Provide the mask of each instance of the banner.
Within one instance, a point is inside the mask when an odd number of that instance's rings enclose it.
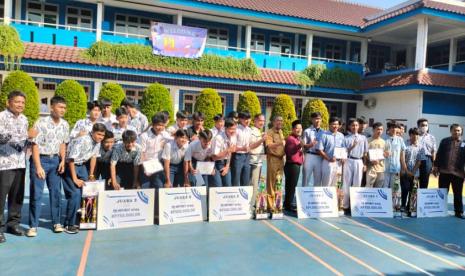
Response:
[[[417,189],[417,217],[439,217],[448,216],[447,199],[447,189]]]
[[[154,221],[154,209],[155,189],[141,189],[137,190],[129,190],[107,191],[99,193],[98,200],[98,230],[112,229],[133,227],[153,225]]]
[[[239,187],[225,187],[209,188],[209,221],[220,221],[243,220],[252,218],[251,204],[253,193],[253,186],[243,186]]]
[[[351,215],[354,217],[393,217],[392,193],[391,189],[387,188],[367,188],[351,187],[350,191]]]
[[[297,214],[299,219],[304,218],[332,217],[338,217],[338,207],[336,187],[296,187]]]
[[[183,223],[190,222],[203,221],[207,219],[207,195],[206,187],[182,187],[180,188],[163,188],[159,189],[159,224],[161,225]]]
[[[98,195],[99,193],[105,191],[105,180],[99,181],[90,181],[86,182],[82,189],[81,208],[81,214],[79,228],[85,230],[97,229],[97,217]]]
[[[183,26],[173,24],[161,23],[153,23],[151,26],[151,31],[153,54],[164,56],[190,58],[198,58],[202,56],[205,47],[207,35],[207,29]]]

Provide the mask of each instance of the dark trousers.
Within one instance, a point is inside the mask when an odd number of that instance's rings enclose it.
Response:
[[[449,190],[450,185],[452,185],[452,187],[454,198],[454,209],[456,213],[463,213],[463,208],[462,195],[463,185],[464,179],[456,176],[452,174],[446,174],[440,173],[439,178],[439,188],[446,188],[448,192]]]
[[[428,159],[421,161],[421,164],[419,168],[419,174],[420,172],[419,181],[419,188],[424,189],[428,188],[429,179],[432,169],[432,157],[428,156],[426,158]]]
[[[407,211],[410,210],[410,200],[408,200],[413,189],[414,179],[414,177],[409,176],[406,174],[402,174],[400,179],[401,189],[401,206],[406,208]],[[407,200],[409,201],[407,205]]]
[[[129,189],[133,189],[134,179],[134,165],[131,161],[130,163],[118,162],[116,166],[116,178],[121,188],[124,188],[125,190]]]
[[[295,193],[295,189],[297,185],[300,174],[300,171],[301,165],[296,164],[287,162],[284,167],[285,181],[285,192],[284,209],[288,209],[287,210],[291,209],[291,205],[293,201]]]
[[[231,164],[231,171],[232,185],[235,186],[248,186],[250,183],[250,154],[246,153],[236,153],[232,155]]]
[[[230,171],[224,176],[221,175],[221,170],[226,166],[227,162],[227,160],[219,160],[215,161],[215,174],[210,176],[208,181],[209,187],[230,187],[231,185],[231,173]]]
[[[40,159],[41,165],[45,172],[45,179],[41,179],[37,177],[37,170],[31,157],[30,166],[30,195],[29,218],[29,226],[34,228],[38,227],[41,211],[41,207],[43,192],[46,182],[49,192],[50,210],[53,225],[60,224],[61,198],[62,177],[58,172],[60,161],[58,156],[51,157],[41,156]]]
[[[179,162],[181,163],[175,164],[170,164],[170,176],[169,176],[172,187],[183,187],[184,185],[184,161]]]
[[[96,179],[98,179],[107,180],[111,178],[110,169],[110,163],[99,160],[98,159],[96,166],[94,175]]]
[[[197,182],[196,177],[195,175],[189,174],[189,182],[190,182],[192,186],[197,186]],[[207,186],[208,188],[208,183],[209,175],[202,175],[203,180],[205,184],[201,186]],[[192,158],[192,160],[191,160],[193,168],[196,169],[197,167],[197,163],[198,161],[196,159]]]
[[[64,225],[67,226],[77,225],[76,218],[77,212],[80,207],[81,200],[82,194],[82,189],[77,186],[72,179],[68,165],[67,163],[67,167],[65,171],[65,177],[63,183],[63,187],[65,195],[65,199],[67,200],[66,211],[66,215]],[[87,168],[85,164],[81,165],[75,165],[75,171],[78,179],[86,181],[88,180],[88,172]]]
[[[5,226],[11,227],[15,226],[19,224],[21,219],[21,210],[24,198],[25,174],[25,169],[13,169],[11,170],[6,170],[0,171],[0,233],[3,233],[5,230]],[[8,195],[8,217],[5,223],[4,214],[5,202],[7,198]]]

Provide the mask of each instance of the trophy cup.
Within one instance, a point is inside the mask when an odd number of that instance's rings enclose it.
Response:
[[[392,188],[392,197],[393,205],[394,217],[397,218],[402,217],[401,211],[401,196],[400,183],[400,179],[396,174]]]
[[[418,184],[418,180],[416,177],[413,182],[413,185],[412,190],[410,194],[409,202],[409,206],[410,216],[413,217],[417,217],[417,198]]]
[[[282,188],[282,177],[279,170],[278,172],[277,170],[276,183],[276,188],[274,206],[272,215],[271,219],[283,219],[283,202],[282,193],[283,195]]]
[[[258,193],[256,197],[255,219],[258,220],[264,219],[268,219],[267,204],[267,197],[265,179],[262,177],[260,177],[258,191]]]
[[[343,202],[344,196],[343,187],[342,174],[338,172],[337,175],[337,184],[336,186],[337,190],[337,194],[338,210],[341,211],[343,210]]]

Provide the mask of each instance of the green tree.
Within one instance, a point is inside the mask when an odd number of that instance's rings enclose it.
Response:
[[[320,112],[322,119],[321,127],[324,129],[328,129],[329,113],[327,108],[324,102],[320,99],[313,99],[309,101],[308,101],[303,110],[302,115],[302,120],[303,126],[304,128],[308,128],[311,124],[311,114],[315,112]]]
[[[74,80],[66,80],[61,83],[57,87],[55,92],[55,96],[59,96],[63,97],[66,101],[67,105],[67,109],[64,118],[69,124],[72,129],[73,125],[80,119],[86,118],[87,106],[87,98],[83,86],[78,82]]]
[[[124,99],[125,99],[126,95],[123,89],[119,84],[115,83],[105,83],[101,88],[98,99],[100,101],[103,99],[111,100],[112,102],[112,110],[113,114],[115,112],[117,108],[119,108]]]
[[[26,96],[26,103],[24,113],[24,115],[28,118],[29,126],[31,126],[35,123],[39,116],[39,94],[36,86],[34,81],[31,76],[26,73],[22,71],[13,71],[6,77],[1,88],[0,99],[0,110],[4,110],[6,108],[6,104],[9,93],[15,90],[22,91]]]
[[[14,64],[17,63],[19,69],[19,64],[23,55],[24,55],[25,49],[23,42],[21,40],[17,31],[14,27],[6,25],[0,25],[0,53],[3,57],[4,62],[6,70],[10,70],[14,69]]]
[[[204,124],[205,128],[211,128],[214,126],[214,122],[213,117],[218,114],[222,114],[222,105],[221,98],[215,89],[207,88],[202,90],[200,94],[197,98],[194,108],[194,111],[198,112],[202,112],[204,114],[205,118]]]
[[[290,96],[285,94],[279,94],[276,98],[273,104],[271,118],[274,118],[276,116],[281,116],[283,119],[283,133],[286,138],[291,132],[292,128],[292,122],[297,119],[295,108],[294,104]]]
[[[239,100],[236,108],[237,112],[245,112],[245,111],[249,112],[252,118],[253,119],[255,115],[260,114],[261,112],[261,105],[259,100],[255,92],[251,91],[247,91],[239,95]]]
[[[170,115],[170,121],[173,122],[174,120],[174,111],[172,99],[169,91],[163,84],[155,83],[150,85],[145,89],[144,94],[142,100],[140,104],[141,112],[149,118],[149,122],[153,116],[158,112],[163,111],[167,111]]]

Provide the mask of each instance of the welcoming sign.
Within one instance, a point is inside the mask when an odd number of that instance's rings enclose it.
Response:
[[[417,217],[440,217],[448,215],[447,202],[447,189],[417,189]]]
[[[143,226],[153,225],[154,219],[154,209],[155,189],[140,189],[138,190],[128,190],[108,191],[100,192],[98,198],[99,202],[98,207],[98,218],[97,229],[99,230],[123,228]]]
[[[335,187],[296,187],[297,212],[298,218],[307,218],[330,217],[338,217],[337,193]]]
[[[350,191],[351,213],[353,217],[393,217],[392,196],[392,191],[388,188],[367,188],[351,187]]]
[[[151,33],[153,50],[153,54],[158,55],[165,56],[189,58],[198,58],[202,56],[205,47],[207,35],[207,29],[183,26],[164,23],[156,23],[151,25]]]
[[[243,186],[241,187],[226,187],[210,188],[209,193],[209,221],[220,221],[243,220],[252,218],[251,202],[253,194],[253,186]]]
[[[183,187],[179,188],[165,188],[159,189],[159,224],[161,225],[181,223],[203,221],[207,219],[207,208],[206,187]]]

